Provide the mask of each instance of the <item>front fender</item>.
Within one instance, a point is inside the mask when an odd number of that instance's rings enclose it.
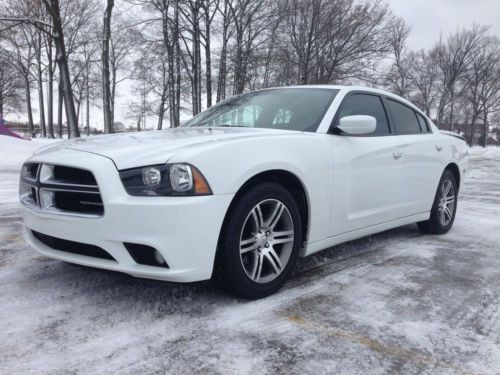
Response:
[[[215,142],[185,151],[176,155],[168,162],[188,162],[197,167],[203,174],[207,180],[214,194],[235,194],[243,184],[257,174],[271,170],[281,170],[289,172],[296,176],[302,183],[309,201],[310,223],[309,242],[317,241],[327,236],[330,223],[330,211],[332,195],[333,155],[331,144],[328,140],[329,134],[297,133],[297,135],[284,135],[234,140],[227,142]]]

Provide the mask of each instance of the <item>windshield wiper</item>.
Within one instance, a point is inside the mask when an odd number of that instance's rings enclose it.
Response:
[[[234,125],[222,124],[224,125],[211,126],[214,127],[241,127],[239,128],[243,127],[245,128],[249,126],[239,125]]]

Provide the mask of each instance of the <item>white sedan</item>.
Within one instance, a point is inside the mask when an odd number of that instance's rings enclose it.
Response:
[[[94,137],[63,142],[36,152],[22,167],[20,186],[25,241],[44,255],[72,263],[124,272],[139,277],[180,282],[190,282],[208,279],[214,276],[233,292],[247,298],[259,298],[277,291],[285,282],[298,258],[349,240],[415,222],[424,233],[443,234],[451,228],[456,213],[458,193],[468,161],[466,144],[460,136],[440,132],[430,119],[408,101],[387,92],[362,87],[322,86],[304,86],[262,90],[232,97],[199,114],[179,128],[159,131]]]

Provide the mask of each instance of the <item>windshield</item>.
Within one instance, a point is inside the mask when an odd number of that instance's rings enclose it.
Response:
[[[289,88],[285,89],[275,89],[253,92],[233,97],[223,101],[196,116],[181,126],[190,127],[200,126],[213,127],[227,126],[232,127],[246,127],[276,129],[315,132],[326,111],[339,90],[323,88]]]

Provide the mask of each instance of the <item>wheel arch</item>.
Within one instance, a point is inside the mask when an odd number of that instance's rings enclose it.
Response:
[[[303,243],[307,242],[306,241],[310,225],[310,203],[306,187],[301,179],[296,174],[284,169],[272,169],[257,173],[245,181],[238,190],[232,200],[226,212],[220,232],[217,249],[217,253],[219,252],[221,239],[224,231],[227,226],[227,222],[235,205],[248,190],[257,185],[264,182],[272,182],[279,183],[291,193],[298,204],[302,221],[302,233]]]
[[[459,191],[460,187],[461,177],[460,170],[459,166],[455,163],[454,162],[450,162],[445,168],[445,170],[449,170],[454,176],[457,184],[457,188]]]

